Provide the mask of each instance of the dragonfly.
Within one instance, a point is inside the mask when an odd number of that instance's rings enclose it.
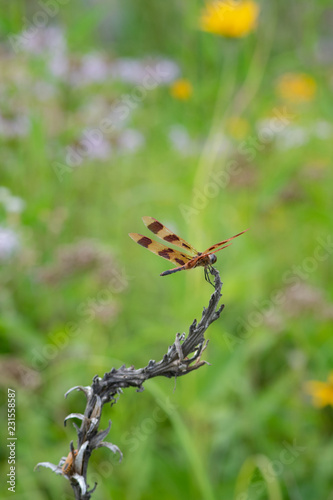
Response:
[[[178,267],[166,270],[159,275],[166,276],[180,271],[192,269],[198,267],[204,267],[205,280],[212,284],[209,278],[209,273],[213,265],[217,260],[216,253],[221,250],[231,245],[230,241],[248,231],[247,229],[229,238],[209,247],[203,252],[199,252],[187,242],[178,236],[172,231],[168,229],[165,225],[151,217],[145,216],[141,218],[148,229],[163,241],[181,248],[183,251],[179,251],[148,237],[138,233],[129,233],[129,235],[135,242],[151,251],[153,253],[166,259]]]

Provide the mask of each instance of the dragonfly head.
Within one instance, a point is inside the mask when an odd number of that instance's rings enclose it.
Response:
[[[217,258],[215,254],[211,254],[209,257],[210,261],[210,264],[214,264],[217,260]]]

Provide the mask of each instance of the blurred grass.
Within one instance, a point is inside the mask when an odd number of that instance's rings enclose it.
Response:
[[[302,388],[308,379],[325,380],[332,365],[332,303],[333,297],[331,255],[304,274],[301,299],[290,293],[282,304],[276,304],[270,317],[263,316],[276,292],[287,293],[288,285],[283,276],[312,257],[318,245],[317,238],[332,235],[332,131],[324,138],[313,132],[316,122],[331,122],[331,64],[318,60],[318,46],[330,37],[332,13],[327,2],[310,2],[301,9],[286,2],[263,5],[258,32],[243,40],[223,40],[196,30],[196,21],[202,5],[150,2],[68,2],[51,22],[63,28],[73,66],[87,53],[97,51],[110,58],[159,56],[173,60],[193,86],[193,96],[186,102],[172,100],[167,85],[157,87],[134,109],[128,125],[145,136],[145,146],[133,154],[113,152],[103,161],[88,158],[59,182],[53,167],[55,161],[64,163],[67,147],[78,141],[84,129],[97,127],[109,104],[132,91],[136,85],[110,80],[75,87],[51,74],[45,57],[9,51],[8,35],[22,31],[22,18],[31,19],[40,6],[35,2],[7,2],[1,21],[1,116],[26,116],[31,124],[26,135],[11,138],[0,135],[2,184],[27,204],[21,215],[7,212],[1,207],[0,225],[13,228],[19,236],[21,249],[9,259],[1,261],[0,325],[2,361],[10,359],[14,370],[1,375],[4,397],[7,386],[16,386],[18,441],[17,498],[54,499],[72,495],[67,482],[45,470],[33,474],[33,468],[38,461],[58,462],[67,452],[74,429],[61,427],[66,414],[85,408],[80,394],[64,400],[62,396],[72,385],[89,385],[92,377],[124,363],[142,367],[151,359],[160,359],[177,332],[186,331],[212,293],[199,270],[162,279],[158,276],[168,265],[132,243],[126,233],[145,230],[140,216],[151,215],[170,226],[200,249],[250,226],[251,230],[217,258],[224,283],[223,300],[226,306],[221,318],[209,331],[210,343],[204,357],[212,364],[178,381],[160,380],[148,383],[143,395],[128,390],[112,409],[104,408],[104,427],[110,419],[114,421],[109,438],[123,450],[125,460],[120,464],[103,449],[93,456],[91,473],[99,482],[94,498],[238,498],[235,489],[242,466],[261,454],[267,464],[278,459],[286,441],[304,447],[303,451],[272,478],[285,499],[330,498],[332,486],[332,408],[314,409]],[[282,149],[275,140],[265,145],[249,161],[239,148],[250,138],[257,139],[259,123],[284,107],[295,117],[286,128],[300,127],[307,140]],[[317,93],[311,102],[284,102],[275,91],[278,76],[288,72],[307,72],[317,82]],[[195,187],[200,189],[233,159],[242,169],[188,221],[183,216],[179,205],[195,206]],[[91,261],[87,267],[77,265],[80,253],[72,260],[71,271],[47,281],[40,276],[64,265],[64,248],[70,252],[83,241],[94,241],[93,252],[110,255],[110,263]],[[168,137],[170,126],[183,125],[192,142],[190,155],[174,150]],[[239,139],[227,136],[228,107],[250,124],[247,135]],[[228,139],[232,148],[215,154],[210,147],[211,128]],[[120,269],[128,284],[116,293],[104,273],[111,268]],[[52,86],[51,96],[42,99],[34,89],[37,82]],[[264,491],[250,486],[248,499],[268,498]],[[23,363],[32,378],[13,374],[18,363]],[[249,327],[249,317],[259,310],[259,324]],[[147,423],[157,407],[161,418]],[[260,472],[247,480],[263,481]],[[105,306],[102,312],[95,309],[96,302]],[[90,119],[89,106],[97,114]],[[0,452],[6,468],[6,453]],[[69,335],[70,323],[76,327]]]

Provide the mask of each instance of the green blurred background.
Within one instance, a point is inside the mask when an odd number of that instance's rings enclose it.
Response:
[[[332,153],[333,11],[328,2],[262,2],[257,29],[240,39],[220,37],[197,29],[204,2],[56,0],[49,2],[20,1],[2,2],[0,60],[0,132],[1,154],[0,206],[0,302],[2,421],[5,426],[7,386],[17,390],[17,499],[56,499],[73,497],[68,481],[46,469],[32,472],[37,462],[57,462],[68,453],[75,432],[72,426],[62,427],[66,414],[85,410],[84,394],[75,392],[65,401],[63,395],[72,385],[90,385],[92,377],[124,364],[138,368],[162,357],[178,332],[187,331],[194,317],[198,318],[212,291],[201,270],[160,278],[169,265],[133,243],[127,232],[147,233],[140,216],[152,215],[201,250],[250,226],[250,231],[217,256],[223,283],[224,314],[207,332],[210,343],[204,357],[211,364],[176,381],[160,378],[146,383],[144,393],[126,390],[115,406],[103,408],[102,428],[113,422],[109,438],[125,454],[122,464],[106,450],[95,451],[90,462],[89,483],[99,482],[93,498],[98,499],[287,499],[294,500],[333,499],[333,408],[315,408],[304,387],[308,380],[326,380],[332,367],[333,272],[332,267]],[[2,445],[3,475],[8,474],[7,449]]]

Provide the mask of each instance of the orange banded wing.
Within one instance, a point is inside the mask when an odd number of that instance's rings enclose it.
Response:
[[[198,255],[199,252],[195,249],[187,242],[183,239],[178,236],[161,223],[155,219],[145,215],[142,219],[147,228],[160,238],[165,241],[181,248],[189,252],[192,257]]]
[[[248,229],[239,233],[228,239],[222,241],[210,247],[206,250],[202,253],[204,254],[209,253],[217,253],[213,251],[215,250],[218,251],[217,248],[221,246],[239,236],[248,231]]]
[[[218,252],[219,251],[228,247],[229,245],[230,247],[232,243],[228,243],[230,244],[223,246],[212,252],[209,252],[207,255],[213,254]],[[205,255],[204,253],[203,255]]]
[[[155,241],[150,238],[137,233],[129,233],[129,236],[136,242],[149,250],[153,253],[162,257],[168,260],[174,264],[178,266],[182,266],[192,259],[190,256],[168,247],[162,244]]]

